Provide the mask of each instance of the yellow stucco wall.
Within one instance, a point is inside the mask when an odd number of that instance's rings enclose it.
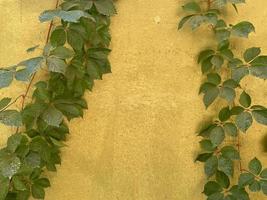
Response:
[[[71,134],[62,155],[62,166],[58,168],[58,173],[50,174],[52,187],[47,190],[47,200],[201,200],[205,198],[201,194],[204,178],[202,165],[193,163],[194,158],[198,150],[198,139],[194,136],[200,122],[210,116],[210,112],[205,111],[201,98],[198,94],[198,89],[202,79],[199,68],[195,62],[197,53],[209,44],[207,31],[199,31],[193,34],[189,33],[189,28],[177,33],[178,7],[184,2],[180,0],[120,0],[116,3],[119,14],[112,19],[112,53],[110,57],[114,73],[105,76],[103,81],[97,81],[93,94],[87,93],[86,97],[89,103],[89,108],[83,119],[74,120],[70,125]],[[0,0],[0,66],[9,66],[31,56],[25,53],[25,49],[44,42],[48,24],[40,24],[37,19],[40,12],[54,7],[55,0]],[[240,19],[253,21],[258,31],[251,36],[249,42],[240,38],[234,47],[241,49],[252,46],[262,46],[263,52],[267,53],[267,20],[266,0],[248,0],[247,5],[241,6],[239,15],[234,14],[233,10],[229,8],[231,22],[235,23]],[[267,154],[262,151],[261,140],[266,134],[267,128],[254,124],[246,136],[242,138],[242,151],[244,164],[256,154],[267,165]],[[261,80],[253,78],[246,78],[243,83],[248,91],[253,97],[255,103],[267,105],[267,83]],[[24,84],[14,84],[11,89],[0,90],[0,96],[16,96],[26,89]],[[1,126],[0,145],[4,145],[11,130]],[[253,200],[260,200],[267,199],[263,195],[251,195]],[[237,54],[243,53],[239,49]]]

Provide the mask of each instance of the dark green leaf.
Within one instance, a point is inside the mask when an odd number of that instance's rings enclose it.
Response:
[[[256,175],[259,175],[262,169],[262,165],[260,161],[256,158],[254,158],[254,159],[250,161],[248,166],[250,171],[251,172]]]
[[[21,115],[18,111],[14,110],[6,110],[1,112],[0,113],[0,122],[8,126],[15,126],[17,127],[22,125],[22,120]]]
[[[210,181],[205,184],[203,193],[208,196],[209,196],[215,193],[220,192],[222,191],[222,187],[216,182],[214,181]]]
[[[5,177],[3,177],[0,173],[0,181],[1,185],[0,190],[0,200],[5,200],[8,193],[9,187],[9,179]]]
[[[257,192],[261,190],[261,183],[259,181],[255,180],[249,185],[249,189],[253,192]]]
[[[215,85],[219,85],[221,81],[221,78],[219,74],[215,73],[211,73],[207,74],[208,83],[209,82]]]
[[[66,40],[66,35],[65,31],[63,27],[58,27],[60,28],[56,28],[52,33],[50,39],[51,43],[54,47],[59,46],[61,46],[65,44]]]
[[[178,30],[179,30],[183,27],[186,22],[188,22],[188,20],[190,20],[193,15],[188,15],[190,16],[183,17],[180,21],[178,25]]]
[[[2,98],[0,101],[0,110],[1,110],[7,106],[11,101],[11,98]]]
[[[236,81],[238,84],[247,74],[248,76],[249,72],[248,68],[244,67],[236,67],[238,68],[233,68],[232,71],[232,79]]]
[[[226,100],[230,103],[234,101],[236,94],[234,89],[227,87],[222,87],[220,91],[220,96]]]
[[[226,133],[230,136],[235,137],[238,135],[238,131],[236,126],[235,125],[235,124],[229,122],[224,124],[224,129]]]
[[[56,72],[64,74],[67,66],[64,60],[58,58],[53,56],[51,56],[47,58],[47,64],[49,71],[54,72]]]
[[[230,181],[228,177],[225,173],[221,171],[217,171],[216,174],[216,181],[224,188],[228,188],[230,185]]]
[[[182,7],[184,11],[186,11],[196,13],[201,12],[201,8],[200,8],[199,4],[193,1],[194,2],[190,2],[186,4],[183,6]]]
[[[205,163],[204,170],[205,168],[205,174],[209,177],[215,174],[217,170],[218,164],[218,160],[216,156],[213,156],[209,158]]]
[[[267,125],[267,110],[265,109],[263,110],[253,110],[252,113],[253,116],[256,121],[261,124],[266,125]]]
[[[196,159],[195,161],[204,162],[205,162],[214,154],[212,153],[201,153],[203,154],[199,154]]]
[[[63,119],[63,116],[61,112],[53,106],[51,106],[47,108],[44,112],[42,116],[42,118],[48,125],[53,126],[59,127],[59,126]]]
[[[239,180],[238,184],[240,188],[242,188],[252,183],[254,179],[254,175],[250,173],[242,173],[239,178]]]
[[[225,121],[229,119],[231,115],[231,113],[229,107],[229,106],[222,108],[219,113],[219,117],[220,121],[224,122]]]
[[[239,160],[240,158],[240,156],[238,150],[237,150],[232,146],[226,146],[222,148],[221,151],[223,157],[233,160]]]
[[[246,39],[251,32],[255,32],[255,28],[252,23],[246,21],[242,21],[244,22],[241,22],[237,24],[232,27],[232,34],[235,36],[242,37],[246,37]]]
[[[99,13],[105,15],[110,16],[116,14],[116,10],[112,0],[99,0],[97,1],[93,1],[95,6]]]
[[[258,56],[261,52],[261,49],[256,47],[252,47],[252,48],[247,49],[244,54],[243,56],[245,61],[248,62],[252,61],[252,60]]]
[[[210,135],[210,139],[213,145],[216,146],[220,145],[223,141],[225,138],[225,134],[223,128],[219,126],[218,126],[214,128],[213,128]]]
[[[32,188],[32,196],[37,199],[44,199],[45,195],[45,192],[43,187],[35,184],[33,184],[31,190]]]
[[[242,106],[246,108],[250,107],[251,103],[251,98],[244,90],[240,96],[239,102]]]
[[[237,115],[236,119],[235,121],[237,126],[242,132],[246,132],[248,128],[252,125],[253,120],[251,114],[247,112],[242,112],[241,114]]]
[[[0,89],[6,87],[7,87],[11,84],[13,80],[13,76],[14,76],[12,71],[8,70],[0,69]]]
[[[202,149],[206,151],[214,151],[215,148],[210,140],[206,139],[204,139],[200,141],[201,150]]]
[[[220,156],[218,160],[218,169],[223,172],[227,175],[229,176],[233,176],[233,161],[232,161],[229,159],[225,158],[221,156]]]
[[[16,190],[23,191],[27,189],[25,184],[18,176],[14,176],[12,179],[13,184]]]
[[[214,55],[215,51],[214,53],[214,50],[208,49],[209,50],[205,50],[201,52],[200,53],[198,57],[198,63],[201,63],[202,62],[213,55]]]
[[[267,179],[267,168],[266,168],[261,172],[260,177],[266,179]]]
[[[210,88],[209,88],[205,94],[204,95],[203,100],[206,107],[207,108],[213,103],[218,96],[219,94],[219,89],[215,86]]]

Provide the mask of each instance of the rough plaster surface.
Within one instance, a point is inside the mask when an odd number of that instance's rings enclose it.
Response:
[[[201,30],[193,34],[189,33],[189,28],[177,33],[178,7],[184,2],[177,0],[121,0],[116,3],[119,14],[112,19],[112,53],[110,57],[113,68],[113,73],[105,76],[103,81],[97,82],[93,93],[85,95],[89,103],[89,108],[83,119],[77,119],[70,123],[71,134],[62,155],[62,166],[58,168],[58,173],[50,173],[52,188],[47,190],[47,200],[200,200],[205,198],[201,194],[204,178],[202,165],[193,163],[194,158],[198,150],[198,139],[194,136],[200,122],[210,116],[210,112],[205,110],[197,91],[202,79],[199,68],[195,62],[196,55],[203,48],[209,45],[207,32]],[[39,24],[37,18],[40,12],[54,7],[55,0],[0,0],[0,22],[1,26],[0,39],[0,66],[8,66],[34,55],[27,55],[24,49],[44,42],[48,24]],[[229,18],[233,24],[240,19],[253,21],[257,28],[257,34],[252,36],[249,41],[239,40],[234,47],[241,49],[253,45],[262,47],[264,52],[267,53],[266,35],[267,31],[267,10],[263,9],[266,0],[248,1],[247,5],[241,6],[239,16],[232,14]],[[260,142],[266,133],[266,128],[254,124],[246,136],[242,138],[242,150],[244,164],[256,154],[267,165],[267,154],[263,152]],[[266,105],[267,85],[264,81],[253,78],[246,78],[243,83],[248,91],[254,96],[254,103]],[[16,96],[26,89],[24,84],[14,84],[11,88],[0,91],[1,96]],[[1,126],[0,145],[4,145],[7,137],[13,131]],[[251,195],[253,200],[260,200],[267,199],[263,195]],[[214,111],[217,106],[215,104],[210,111]],[[242,55],[240,49],[237,54]],[[231,8],[228,12],[233,13]]]

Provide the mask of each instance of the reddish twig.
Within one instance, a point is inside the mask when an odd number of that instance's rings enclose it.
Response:
[[[36,76],[36,71],[32,76],[28,85],[27,85],[25,93],[21,95],[22,97],[21,110],[23,110],[25,105],[25,101],[27,97],[31,87],[33,83]],[[48,32],[46,38],[46,44],[48,44],[49,40],[53,25],[53,21],[51,21],[49,25]],[[55,9],[57,9],[59,5],[59,0],[57,0],[56,3]],[[16,132],[18,132],[19,128],[17,128]]]

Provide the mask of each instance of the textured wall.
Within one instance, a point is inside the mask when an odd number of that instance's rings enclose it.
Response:
[[[71,129],[71,134],[67,143],[68,147],[64,149],[62,166],[58,168],[58,173],[50,175],[52,182],[52,188],[47,190],[47,200],[200,200],[205,198],[201,195],[204,178],[202,165],[192,163],[198,149],[198,141],[194,134],[201,121],[209,117],[210,112],[205,111],[201,97],[197,95],[199,86],[201,82],[201,74],[199,68],[195,63],[195,58],[200,49],[210,45],[206,38],[210,35],[205,31],[201,31],[191,34],[188,29],[177,33],[178,8],[183,2],[178,0],[121,0],[116,3],[118,8],[118,15],[112,19],[112,49],[111,60],[113,68],[113,73],[105,76],[103,81],[97,82],[93,93],[88,93],[86,97],[89,103],[89,108],[83,119],[74,120],[70,125]],[[42,10],[54,8],[55,0],[0,0],[0,66],[7,66],[34,55],[27,55],[24,49],[44,42],[48,24],[39,24],[37,17]],[[267,53],[266,35],[267,31],[267,10],[262,8],[267,5],[265,0],[248,1],[247,5],[241,6],[239,17],[231,10],[230,22],[234,23],[241,19],[250,20],[256,25],[257,31],[248,42],[240,39],[238,43],[238,49],[252,45],[263,47],[263,51]],[[248,133],[246,137],[242,138],[242,152],[245,164],[255,153],[267,165],[267,154],[263,153],[263,149],[260,142],[266,133],[266,128],[254,124]],[[264,81],[253,78],[246,78],[243,83],[248,91],[253,95],[255,103],[266,104],[267,85]],[[0,96],[15,96],[25,90],[25,85],[19,84],[14,84],[12,89],[0,90]],[[12,131],[1,126],[0,145],[5,144],[8,134]],[[267,198],[261,195],[251,195],[253,200],[262,200]]]

